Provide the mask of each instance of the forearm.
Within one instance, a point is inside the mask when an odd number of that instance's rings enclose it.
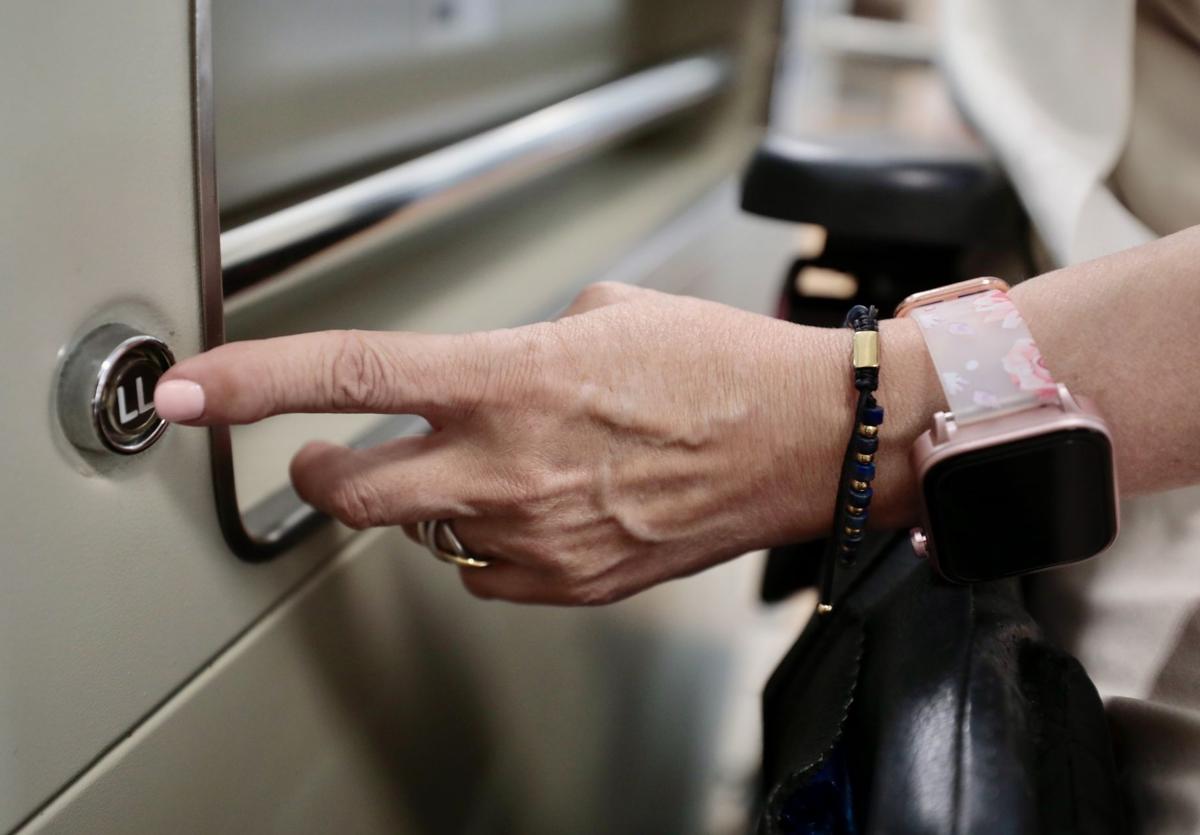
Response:
[[[1200,308],[1200,226],[1144,246],[1046,274],[1016,286],[1011,294],[1056,379],[1096,402],[1113,431],[1120,485],[1124,494],[1154,491],[1200,481],[1200,332],[1189,317]],[[918,435],[929,428],[931,415],[947,405],[915,322],[891,319],[881,326],[883,360],[880,397],[887,410],[879,457],[875,521],[897,527],[915,522],[918,510],[916,487],[908,452]]]
[[[457,335],[326,332],[227,345],[178,364],[161,379],[154,398],[161,417],[197,425],[244,423],[287,412],[346,411],[421,414],[436,431],[363,450],[318,443],[302,449],[291,465],[297,492],[312,504],[355,528],[451,519],[464,547],[494,564],[463,577],[474,594],[529,602],[604,603],[756,548],[819,537],[829,532],[840,465],[853,420],[849,330],[805,328],[712,303],[618,285],[595,285],[579,296],[561,320],[509,331]],[[1187,319],[1200,301],[1200,227],[1135,251],[1052,273],[1021,285],[1013,294],[1053,374],[1078,394],[1094,397],[1112,427],[1123,491],[1147,491],[1200,480],[1200,392],[1194,358],[1200,351],[1200,331]],[[908,450],[946,403],[917,325],[907,319],[881,323],[881,402],[888,413],[882,428],[872,523],[898,528],[917,521],[918,501]]]
[[[1096,400],[1114,435],[1120,484],[1124,493],[1150,492],[1200,481],[1200,329],[1192,318],[1200,309],[1200,227],[1194,227],[1148,245],[1045,275],[1015,288],[1014,297],[1055,376],[1069,388]]]

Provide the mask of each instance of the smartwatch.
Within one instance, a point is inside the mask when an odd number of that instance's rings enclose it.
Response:
[[[895,312],[918,323],[950,408],[934,415],[931,429],[918,438],[911,453],[922,499],[922,526],[912,532],[913,548],[950,581],[970,583],[1029,573],[1086,559],[1100,553],[1114,541],[1119,528],[1116,475],[1111,433],[1093,404],[1054,381],[1023,319],[1008,296],[1008,285],[996,278],[981,278],[910,296]]]

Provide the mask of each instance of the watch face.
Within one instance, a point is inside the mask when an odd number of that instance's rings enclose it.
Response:
[[[1115,538],[1117,525],[1111,444],[1103,434],[1085,429],[1061,430],[953,456],[932,466],[924,479],[925,502],[929,518],[928,532],[941,572],[952,580],[972,582],[1019,574],[1085,559],[1102,551]]]

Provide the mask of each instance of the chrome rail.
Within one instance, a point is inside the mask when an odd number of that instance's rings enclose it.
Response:
[[[730,79],[730,61],[721,53],[702,53],[649,68],[579,94],[492,129],[223,232],[220,237],[222,267],[228,286],[236,288],[260,283],[286,267],[353,234],[386,223],[389,236],[429,223],[501,192],[544,175],[713,97]]]
[[[294,263],[345,238],[386,222],[389,235],[434,220],[519,184],[526,183],[711,98],[725,86],[731,75],[730,59],[719,53],[704,53],[647,69],[565,100],[507,124],[221,233],[215,166],[211,52],[211,0],[192,0],[192,58],[193,132],[202,326],[205,350],[223,344],[226,275],[262,264]],[[243,513],[237,498],[231,437],[227,427],[210,428],[210,458],[218,519],[227,543],[238,558],[251,562],[270,560],[320,527],[328,519],[301,501],[289,485],[281,488]],[[387,418],[355,443],[370,446],[400,435],[423,431],[425,423],[412,415]]]

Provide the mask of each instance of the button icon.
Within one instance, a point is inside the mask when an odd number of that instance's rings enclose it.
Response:
[[[124,383],[119,383],[117,388],[119,408],[118,413],[120,425],[124,426],[153,410],[153,404],[146,404],[144,396],[144,379],[139,369],[135,379],[137,395],[137,410],[127,411],[125,401],[125,392]]]
[[[164,342],[123,325],[110,324],[93,331],[81,340],[64,363],[59,388],[60,419],[67,436],[75,445],[88,450],[132,454],[147,449],[167,428],[154,409],[153,396],[158,379],[175,361]]]

